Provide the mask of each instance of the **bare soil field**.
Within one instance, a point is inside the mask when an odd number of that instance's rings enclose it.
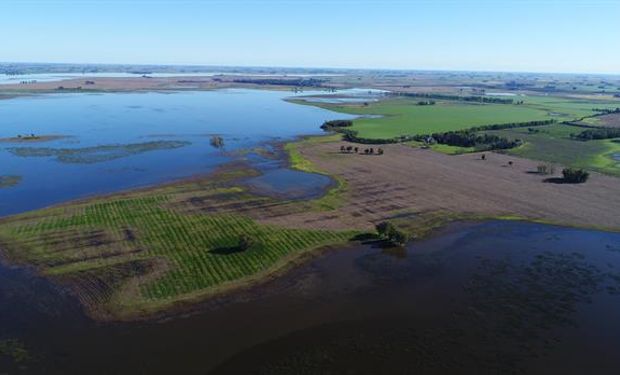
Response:
[[[593,173],[588,183],[577,185],[544,182],[549,177],[535,173],[538,162],[495,153],[486,153],[486,160],[481,160],[481,153],[451,156],[427,150],[413,148],[403,145],[384,145],[385,155],[342,154],[338,151],[344,142],[328,143],[306,143],[299,147],[300,153],[323,171],[343,178],[347,184],[344,205],[336,211],[326,212],[306,212],[262,218],[262,221],[284,226],[316,228],[351,228],[368,229],[381,220],[407,215],[438,211],[477,216],[514,216],[572,226],[581,226],[620,230],[620,179]],[[556,168],[557,174],[562,168]]]
[[[620,114],[618,113],[613,113],[615,114],[610,114],[603,116],[601,116],[598,118],[602,126],[609,127],[620,128]]]

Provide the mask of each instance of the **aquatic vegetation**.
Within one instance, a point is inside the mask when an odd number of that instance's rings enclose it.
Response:
[[[23,343],[17,340],[13,339],[4,339],[0,341],[0,357],[8,357],[12,361],[16,363],[21,363],[26,361],[30,359],[30,354],[26,349]]]
[[[16,185],[20,183],[23,177],[19,176],[0,176],[0,188],[8,188]]]
[[[102,162],[121,158],[150,151],[173,149],[186,146],[192,143],[185,141],[154,141],[143,143],[106,145],[78,148],[58,148],[36,147],[21,147],[7,148],[10,152],[17,156],[24,157],[55,157],[59,162],[85,164]]]
[[[67,138],[67,136],[61,135],[40,135],[31,134],[27,135],[18,135],[14,137],[4,138],[0,138],[0,143],[36,143],[52,141]]]

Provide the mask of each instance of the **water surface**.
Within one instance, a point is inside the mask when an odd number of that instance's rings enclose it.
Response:
[[[96,324],[84,317],[70,297],[23,271],[0,268],[0,338],[20,339],[33,357],[19,373],[82,374],[136,374],[194,374],[387,373],[413,373],[438,374],[455,373],[620,374],[620,362],[617,357],[620,337],[620,234],[515,222],[454,224],[430,239],[413,243],[405,249],[387,249],[372,243],[329,252],[271,282],[203,305],[200,313],[156,323]]]
[[[0,190],[0,216],[38,208],[76,198],[128,189],[208,172],[225,163],[235,159],[235,150],[253,148],[266,142],[292,139],[300,134],[319,134],[322,121],[351,117],[314,107],[294,104],[281,100],[295,93],[237,89],[200,92],[158,93],[56,94],[0,100],[0,138],[8,138],[26,134],[68,136],[47,142],[0,142],[0,176],[21,176],[20,184]],[[223,136],[225,146],[221,149],[211,147],[210,140],[213,134]]]

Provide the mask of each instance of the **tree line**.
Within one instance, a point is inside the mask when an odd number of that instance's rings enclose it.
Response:
[[[332,120],[330,121],[326,121],[322,124],[320,128],[326,131],[337,131],[337,128],[341,128],[353,126],[353,122],[350,120]]]
[[[420,93],[400,92],[396,92],[392,95],[418,98],[422,98],[442,100],[458,101],[473,102],[478,102],[496,104],[513,104],[513,99],[507,98],[502,98],[482,96],[465,96],[445,94],[431,93]]]
[[[590,128],[581,132],[581,133],[571,135],[574,139],[583,140],[581,141],[595,140],[616,138],[620,138],[620,128],[614,128],[602,127],[600,128]]]
[[[234,83],[251,84],[263,85],[284,86],[311,87],[321,87],[325,80],[313,78],[286,79],[270,78],[260,79],[242,78],[232,80]]]

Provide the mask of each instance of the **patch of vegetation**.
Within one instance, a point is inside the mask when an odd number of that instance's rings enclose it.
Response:
[[[78,148],[60,148],[38,147],[19,147],[7,148],[10,152],[17,156],[24,157],[55,157],[59,162],[68,163],[86,164],[102,162],[116,159],[151,151],[180,148],[192,143],[184,141],[151,141],[153,142],[138,143],[122,145],[106,145]]]
[[[0,176],[0,188],[7,188],[12,187],[17,185],[21,182],[22,178],[21,176]]]
[[[43,142],[52,141],[60,139],[66,138],[66,136],[58,135],[40,135],[31,134],[27,135],[18,135],[14,137],[4,138],[0,138],[0,142],[5,143],[20,143],[39,142]]]
[[[6,357],[13,362],[18,363],[22,363],[27,361],[30,359],[30,355],[23,343],[17,340],[13,339],[4,339],[0,341],[0,357]]]

